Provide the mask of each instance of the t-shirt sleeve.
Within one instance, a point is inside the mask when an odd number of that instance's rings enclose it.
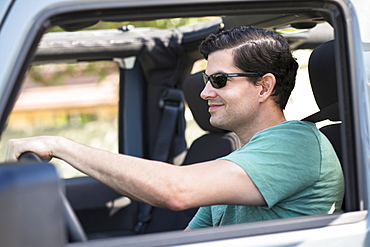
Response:
[[[205,207],[200,207],[195,215],[191,221],[190,220],[189,226],[191,229],[195,229],[208,227],[212,227],[212,220],[211,207],[209,206],[203,206]]]
[[[232,161],[242,167],[255,184],[263,196],[269,208],[281,201],[308,187],[319,178],[321,161],[319,142],[318,138],[310,127],[299,124],[297,128],[290,128],[288,126],[277,128],[270,128],[260,132],[255,135],[248,144],[225,157],[221,158]]]

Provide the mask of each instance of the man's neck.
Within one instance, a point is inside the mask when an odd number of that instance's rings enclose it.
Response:
[[[253,136],[257,133],[263,130],[281,123],[286,121],[284,114],[280,111],[281,112],[275,112],[266,118],[267,117],[263,118],[262,117],[250,124],[239,129],[234,131],[238,137],[239,137],[241,146],[243,146],[248,143]]]

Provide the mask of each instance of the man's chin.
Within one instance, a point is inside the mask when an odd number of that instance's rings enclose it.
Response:
[[[226,124],[223,124],[218,121],[212,121],[212,118],[210,121],[210,124],[214,127],[225,130],[229,130],[227,126],[224,125]]]

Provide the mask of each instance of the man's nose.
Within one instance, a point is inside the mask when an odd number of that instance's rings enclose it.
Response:
[[[215,89],[213,88],[210,82],[207,82],[205,85],[205,86],[200,94],[200,97],[205,100],[207,100],[207,99],[215,97],[216,95]]]

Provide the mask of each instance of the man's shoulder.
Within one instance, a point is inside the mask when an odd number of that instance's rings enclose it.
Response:
[[[286,140],[288,141],[297,140],[297,141],[303,138],[307,141],[314,141],[319,138],[320,133],[315,124],[307,121],[292,120],[290,121],[286,121],[271,127],[263,130],[259,132],[252,138],[250,143],[257,141],[271,141]]]

